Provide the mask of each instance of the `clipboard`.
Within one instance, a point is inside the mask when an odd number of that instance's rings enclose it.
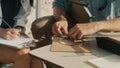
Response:
[[[13,40],[7,40],[1,37],[0,38],[0,43],[2,46],[6,46],[18,49],[24,48],[31,47],[35,46],[35,40],[32,38],[30,38],[22,36],[20,37],[19,37]]]
[[[89,44],[77,43],[74,42],[70,40],[65,40],[65,42],[61,43],[61,40],[62,38],[54,36],[53,39],[52,46],[51,47],[51,51],[56,52],[83,52],[87,53],[91,52],[91,48]],[[63,43],[67,43],[68,44],[63,44]]]

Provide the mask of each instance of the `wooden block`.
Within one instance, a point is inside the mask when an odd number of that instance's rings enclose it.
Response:
[[[117,32],[111,31],[109,32],[99,32],[99,34],[104,35],[108,36],[107,35],[109,36],[104,38],[111,41],[112,41],[118,44],[120,44],[120,32]],[[110,37],[110,35],[111,35],[111,36]]]
[[[64,52],[91,52],[91,49],[87,42],[83,42],[85,43],[82,42],[78,42],[80,43],[76,42],[78,43],[75,42],[70,40],[65,39],[63,40],[62,38],[58,37],[54,37],[53,40],[51,48],[51,51]]]

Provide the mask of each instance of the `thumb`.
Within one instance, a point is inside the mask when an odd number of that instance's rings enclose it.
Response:
[[[20,29],[16,29],[16,35],[19,36],[20,36],[21,30]]]

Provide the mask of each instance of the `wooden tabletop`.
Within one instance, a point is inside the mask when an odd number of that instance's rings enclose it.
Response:
[[[90,42],[92,49],[92,53],[78,53],[64,52],[51,52],[50,49],[51,45],[50,45],[43,47],[30,51],[30,54],[44,60],[52,63],[62,67],[69,68],[95,68],[95,67],[91,65],[87,62],[88,60],[102,57],[107,56],[112,54],[108,52],[101,49],[96,46],[96,41],[95,40]]]

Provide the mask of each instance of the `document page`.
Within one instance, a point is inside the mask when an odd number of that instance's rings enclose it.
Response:
[[[120,56],[116,55],[112,54],[114,55],[111,55],[99,58],[88,60],[89,63],[94,66],[98,68],[120,68]]]
[[[19,37],[13,40],[7,40],[1,37],[0,38],[0,44],[2,44],[6,46],[9,46],[17,48],[22,48],[24,44],[35,39],[31,38],[21,37],[23,36]]]

